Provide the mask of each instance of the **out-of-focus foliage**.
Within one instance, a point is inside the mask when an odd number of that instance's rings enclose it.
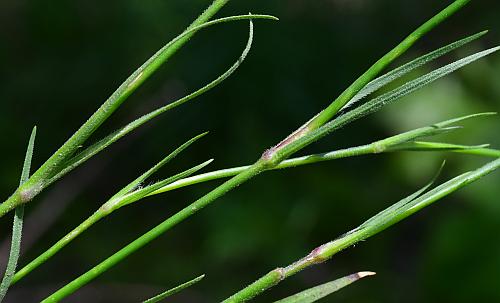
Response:
[[[252,163],[266,147],[271,146],[326,105],[349,83],[415,27],[446,5],[437,1],[298,0],[282,1],[231,1],[221,14],[255,12],[275,14],[282,20],[276,24],[256,23],[254,48],[246,62],[228,81],[196,102],[170,112],[92,160],[28,205],[23,250],[29,249],[20,264],[39,254],[111,195],[175,147],[194,135],[210,129],[200,148],[191,149],[178,158],[177,163],[162,169],[166,176],[208,156],[216,158],[213,169]],[[355,226],[413,190],[431,176],[444,158],[448,160],[445,178],[479,166],[484,160],[464,155],[402,153],[341,160],[282,172],[269,172],[244,185],[156,241],[85,288],[77,295],[80,301],[133,302],[203,272],[208,273],[204,281],[174,298],[180,302],[210,302],[219,300],[279,264],[288,264],[316,246]],[[0,192],[6,197],[17,185],[26,139],[33,124],[39,125],[34,167],[41,163],[102,103],[120,82],[166,41],[183,29],[209,2],[205,1],[135,1],[5,1],[0,4],[0,103],[0,136],[9,138],[10,144],[2,143],[1,156],[7,155],[0,171]],[[261,298],[267,302],[360,269],[377,271],[377,277],[336,294],[334,299],[345,302],[463,302],[500,300],[497,270],[500,266],[500,241],[496,241],[500,224],[499,178],[497,173],[457,193],[395,228],[335,257],[334,261],[303,272]],[[412,95],[306,149],[312,153],[366,143],[385,136],[452,117],[483,111],[500,111],[500,55],[493,55]],[[210,183],[148,199],[111,216],[11,290],[7,302],[33,302],[68,281],[152,227],[155,223],[164,219],[215,185]],[[95,138],[150,110],[194,90],[219,74],[237,57],[246,37],[246,24],[228,24],[201,33],[140,89]],[[489,34],[465,53],[448,55],[453,59],[500,42],[499,1],[474,1],[455,17],[423,39],[403,61],[482,29],[491,29]],[[449,136],[450,141],[471,144],[489,142],[500,148],[498,116],[467,124],[465,129]],[[10,229],[10,220],[0,221],[1,231]],[[52,211],[65,205],[63,214]],[[6,256],[8,238],[1,252]],[[40,214],[42,204],[50,210]]]

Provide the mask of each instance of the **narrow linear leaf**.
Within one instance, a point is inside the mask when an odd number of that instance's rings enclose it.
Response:
[[[139,186],[143,182],[162,167],[166,164],[172,160],[183,151],[199,139],[205,136],[209,132],[205,132],[190,139],[168,155],[149,170],[133,181],[126,186],[112,197],[112,199],[118,197],[122,196],[128,193]]]
[[[415,141],[413,142],[409,142],[402,144],[396,146],[391,148],[392,151],[397,151],[401,150],[410,151],[460,151],[480,149],[484,149],[490,146],[489,144],[475,145],[462,145],[446,143],[438,142],[433,142]]]
[[[373,80],[364,87],[358,94],[353,97],[337,115],[342,115],[342,112],[346,111],[364,98],[390,83],[400,78],[414,70],[443,56],[450,52],[463,46],[485,35],[489,31],[482,31],[482,32],[475,34],[440,48],[422,56],[389,72],[384,75]]]
[[[190,281],[189,281],[174,288],[168,290],[151,298],[144,301],[142,302],[145,303],[155,303],[160,302],[166,298],[179,292],[201,281],[205,276],[206,275],[202,275]]]
[[[496,112],[485,112],[481,113],[478,113],[464,116],[447,120],[439,123],[434,124],[438,127],[443,127],[455,124],[462,121],[474,118],[480,117],[484,117],[493,116],[499,114]]]
[[[63,169],[50,179],[49,184],[54,182],[78,166],[126,135],[156,117],[168,111],[201,95],[222,83],[226,79],[233,74],[244,61],[249,53],[253,42],[253,24],[250,20],[249,35],[245,48],[242,53],[235,63],[225,72],[213,81],[196,91],[184,97],[155,110],[137,119],[102,139],[81,152],[65,164]],[[214,20],[212,24],[216,24],[228,19],[228,18]],[[240,16],[236,16],[231,18],[242,17]],[[249,15],[253,17],[258,15]]]
[[[205,28],[222,23],[241,20],[262,19],[277,20],[277,17],[266,15],[241,15],[222,18],[207,22],[215,12],[209,9],[199,16],[190,27],[165,45],[153,55],[127,78],[116,90],[82,126],[45,162],[39,170],[34,173],[35,180],[40,179],[44,180],[52,178],[65,168],[60,166],[66,161],[71,158],[74,154],[101,125],[111,116],[132,93],[153,74],[184,44],[197,32]]]
[[[202,169],[212,163],[214,159],[210,159],[200,164],[180,173],[173,176],[164,180],[160,181],[126,195],[121,198],[119,204],[118,202],[119,207],[127,205],[137,201],[153,193],[157,190],[171,183],[191,175]]]
[[[0,302],[4,300],[16,270],[17,265],[20,253],[24,216],[24,205],[20,205],[15,209],[11,246],[5,274],[0,285]],[[31,168],[31,164],[32,160],[37,129],[35,125],[32,131],[29,141],[22,170],[20,181],[20,185],[21,185],[28,180]]]
[[[456,129],[452,124],[468,119],[491,115],[493,113],[480,113],[451,119],[428,126],[416,129],[381,140],[368,144],[330,152],[305,156],[291,159],[283,161],[273,169],[282,169],[337,159],[398,150],[406,150],[404,145],[408,141],[439,134]],[[64,237],[49,249],[16,273],[13,282],[16,282],[48,259],[68,243],[74,239],[87,228],[99,220],[104,216],[99,212],[96,213]],[[169,180],[173,182],[166,185],[146,195],[155,195],[187,186],[218,179],[230,177],[239,174],[251,166],[242,166],[214,171],[190,177],[185,176],[175,182],[174,180],[184,175],[181,175]],[[476,154],[481,156],[494,157],[500,157],[500,151],[482,148],[480,149],[464,149],[464,153]],[[124,203],[119,198],[110,200],[104,208],[110,210],[119,203]],[[142,193],[135,197],[129,197],[131,202],[145,193]],[[462,152],[462,150],[455,149],[446,151]],[[419,192],[414,195],[419,196],[423,192]],[[415,197],[412,195],[408,199],[411,200]],[[414,150],[411,146],[407,150]],[[431,149],[421,149],[424,150],[433,150]]]
[[[358,228],[342,237],[327,244],[323,247],[324,256],[329,255],[333,252],[337,252],[341,249],[348,247],[358,242],[366,239],[376,234],[397,223],[411,215],[459,189],[491,173],[500,167],[500,159],[496,159],[473,171],[467,172],[456,177],[413,199],[404,199],[385,210],[379,213],[365,222]]]
[[[451,73],[471,63],[499,50],[500,47],[495,47],[490,49],[476,53],[435,70],[427,74],[405,84],[391,91],[369,101],[351,110],[342,115],[337,117],[319,128],[310,132],[303,136],[287,144],[284,148],[275,151],[274,157],[277,159],[285,158],[308,145],[327,135],[333,131],[338,129],[352,122],[376,111],[384,106],[401,98]]]
[[[347,233],[332,241],[318,247],[313,250],[306,256],[288,266],[278,268],[261,277],[251,284],[233,295],[223,302],[228,303],[245,302],[255,297],[289,277],[294,275],[301,271],[314,265],[322,263],[330,259],[339,252],[357,243],[373,236],[444,197],[465,186],[491,173],[500,167],[500,157],[473,171],[465,173],[446,182],[427,192],[422,194],[422,190],[404,199],[366,221],[357,228]]]
[[[376,111],[387,104],[403,97],[447,75],[475,61],[493,53],[499,50],[500,47],[496,47],[483,51],[477,53],[456,61],[433,71],[427,74],[409,82],[392,91],[385,94],[370,101],[356,109],[349,112],[344,115],[350,117],[346,122],[350,122],[362,116],[364,116]],[[344,116],[339,116],[340,119]]]
[[[320,127],[332,119],[351,99],[371,81],[381,73],[385,68],[409,49],[421,38],[441,23],[446,20],[470,2],[470,0],[455,0],[443,10],[428,20],[409,35],[395,47],[376,62],[365,72],[358,78],[346,89],[329,105],[304,125],[301,129],[308,130],[314,130]]]
[[[443,169],[445,164],[444,160],[440,168],[433,178],[432,178],[430,182],[412,194],[406,197],[389,207],[379,213],[374,217],[366,221],[355,230],[354,232],[372,225],[374,221],[378,220],[380,222],[385,222],[389,220],[398,210],[400,210],[420,196],[431,187],[439,176]]]
[[[313,154],[285,160],[273,168],[273,170],[283,169],[311,164],[344,158],[384,152],[401,151],[438,151],[441,149],[420,149],[416,148],[409,142],[442,134],[462,128],[458,126],[453,126],[453,124],[468,119],[490,116],[496,113],[481,113],[460,117],[448,120],[412,130],[364,145],[347,148],[323,153]],[[155,191],[153,194],[157,194],[173,190],[200,183],[234,176],[244,171],[250,167],[250,165],[223,169],[189,177],[171,183]],[[493,149],[487,149],[481,146],[474,146],[452,149],[448,149],[445,151],[473,154],[489,157],[500,157],[500,151]]]
[[[98,210],[59,240],[48,249],[26,265],[17,272],[14,277],[12,283],[16,283],[34,270],[40,266],[88,229],[105,217],[121,207],[140,200],[159,187],[182,178],[184,178],[196,172],[209,164],[211,160],[199,165],[185,171],[165,180],[142,189],[138,189],[131,193],[121,196],[116,195],[101,206]]]
[[[347,276],[324,284],[311,288],[281,300],[274,302],[277,303],[311,303],[316,302],[325,297],[331,294],[340,290],[345,287],[366,277],[375,275],[375,272],[367,272],[365,271],[352,274]]]

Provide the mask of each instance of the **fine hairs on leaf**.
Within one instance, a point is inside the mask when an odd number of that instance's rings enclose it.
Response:
[[[197,283],[201,281],[205,276],[206,275],[202,275],[200,276],[180,285],[174,288],[170,289],[151,298],[144,301],[142,302],[145,303],[156,303],[160,302],[168,297],[173,295]]]
[[[27,264],[16,273],[12,280],[12,284],[16,283],[21,279],[45,262],[76,238],[93,225],[123,206],[136,202],[144,198],[150,193],[163,186],[189,176],[207,166],[213,160],[210,160],[164,180],[143,188],[137,188],[138,184],[143,182],[154,173],[184,150],[206,134],[206,132],[189,140],[175,150],[145,173],[127,185],[116,194],[114,195],[95,212],[88,218],[58,241],[43,253]]]
[[[264,153],[253,165],[230,169],[189,177],[209,164],[210,160],[163,180],[154,183],[143,188],[139,186],[168,162],[203,135],[191,139],[149,170],[127,185],[105,203],[92,215],[66,236],[16,274],[12,283],[16,282],[48,259],[84,231],[115,210],[149,196],[185,186],[224,177],[232,177],[171,216],[86,272],[47,297],[43,302],[57,302],[65,298],[181,222],[187,219],[225,194],[265,171],[360,155],[399,151],[450,151],[494,157],[497,150],[488,149],[486,145],[461,145],[442,142],[426,142],[421,139],[457,130],[457,123],[463,119],[476,117],[485,114],[463,117],[410,131],[364,145],[322,154],[289,159],[291,155],[333,131],[366,115],[462,67],[498,50],[494,48],[477,53],[433,71],[363,104],[358,101],[413,70],[482,36],[484,32],[460,40],[414,60],[380,77],[382,71],[410,48],[415,42],[467,4],[471,0],[456,0],[417,29],[379,60],[348,87],[339,97],[295,132]],[[248,54],[253,40],[253,19],[277,19],[268,15],[241,15],[209,21],[229,0],[214,0],[208,9],[204,12],[180,35],[163,47],[130,76],[71,138],[34,173],[28,181],[22,184],[6,202],[0,205],[0,216],[20,205],[31,200],[47,186],[133,130],[161,114],[200,95],[221,83],[235,71]],[[224,74],[195,92],[141,117],[80,152],[76,153],[92,135],[120,106],[130,95],[198,31],[215,24],[237,20],[249,20],[249,38],[241,56]],[[277,268],[229,298],[225,302],[245,302],[293,275],[310,266],[326,261],[338,252],[374,235],[460,188],[496,170],[500,164],[499,158],[476,170],[461,175],[430,190],[430,184],[378,214],[355,229],[315,249],[307,256],[283,268]],[[321,296],[344,287],[348,281],[342,280],[300,293],[299,300],[290,302],[313,302]],[[162,293],[145,302],[156,302],[199,281],[202,276],[180,286]]]
[[[299,132],[295,132],[277,145],[267,151],[252,165],[179,211],[162,222],[103,261],[69,283],[45,299],[45,302],[57,302],[71,294],[145,245],[210,204],[223,195],[263,172],[275,167],[294,153],[314,142],[335,129],[371,112],[387,103],[403,96],[443,76],[496,50],[492,49],[473,55],[437,70],[416,80],[409,82],[410,86],[403,86],[398,89],[373,100],[331,121],[330,120],[344,105],[372,80],[389,64],[397,57],[403,53],[421,37],[426,33],[452,15],[470,1],[464,0],[457,0],[419,28],[399,45],[387,54],[357,80],[326,109],[308,122]],[[271,278],[267,277],[256,287],[263,286],[263,281],[275,283],[283,278],[282,273],[274,271]],[[265,289],[265,286],[258,289]]]
[[[10,251],[6,269],[0,285],[0,302],[3,300],[11,284],[17,265],[20,253],[24,215],[24,205],[21,205],[16,208],[14,216],[12,238]],[[32,131],[29,140],[26,153],[22,171],[20,181],[20,185],[21,185],[28,180],[31,168],[37,128],[35,126]]]
[[[174,159],[178,155],[183,151],[190,146],[195,142],[209,133],[206,132],[192,138],[186,142],[169,154],[162,160],[146,172],[130,183],[111,198],[116,198],[121,197],[135,189],[148,178],[156,172],[162,167]]]
[[[444,66],[416,79],[406,83],[391,91],[369,101],[339,116],[315,130],[291,142],[284,148],[274,151],[274,157],[278,159],[291,155],[310,144],[338,129],[354,121],[374,112],[391,103],[441,78],[479,59],[498,51],[500,47],[493,48],[479,52]]]
[[[347,233],[332,241],[320,246],[313,250],[310,254],[288,266],[282,268],[278,268],[270,272],[224,301],[224,303],[228,303],[245,302],[259,295],[268,289],[276,285],[285,279],[311,266],[322,263],[330,259],[337,253],[357,243],[375,235],[431,204],[467,185],[491,173],[500,167],[500,157],[499,159],[490,162],[476,170],[465,173],[448,181],[425,193],[423,192],[428,189],[434,180],[413,194],[395,204],[371,218],[357,228]]]
[[[123,206],[140,200],[147,196],[156,195],[187,186],[222,178],[233,176],[249,168],[249,166],[237,167],[215,171],[191,177],[186,177],[205,166],[207,162],[167,179],[166,186],[158,182],[150,186],[137,190],[137,185],[143,182],[161,167],[170,161],[181,152],[207,133],[203,133],[186,142],[141,176],[126,186],[106,202],[99,211],[95,213],[80,225],[74,229],[46,251],[16,273],[13,283],[21,279],[42,264],[86,230],[92,225],[119,208]],[[312,155],[286,160],[273,169],[282,169],[349,157],[386,152],[403,151],[438,151],[461,152],[489,156],[496,151],[496,156],[500,156],[500,151],[486,149],[482,146],[471,146],[442,143],[424,144],[413,140],[426,138],[448,132],[450,127],[454,130],[459,129],[453,124],[469,119],[491,116],[496,113],[480,113],[447,120],[400,134],[365,145],[319,154]]]
[[[390,83],[408,74],[414,70],[431,62],[451,52],[452,51],[464,46],[484,36],[489,31],[482,31],[482,32],[475,34],[447,45],[420,57],[389,72],[373,80],[369,83],[345,105],[337,115],[338,117],[347,111],[358,102],[364,98]]]
[[[191,139],[178,148],[141,176],[126,186],[111,198],[95,213],[80,225],[74,229],[46,251],[16,273],[13,283],[21,279],[42,264],[86,230],[92,225],[119,208],[142,199],[147,196],[156,195],[187,186],[236,175],[249,168],[251,166],[244,166],[220,170],[189,177],[192,173],[202,168],[210,162],[208,161],[200,165],[180,173],[163,181],[158,182],[145,188],[137,189],[137,185],[143,182],[161,167],[167,163],[197,140],[206,134],[206,132]],[[476,146],[460,145],[444,143],[431,143],[415,142],[415,140],[426,138],[454,130],[460,129],[455,124],[464,120],[490,116],[496,113],[480,113],[451,119],[428,126],[416,129],[368,144],[321,154],[317,154],[286,160],[273,169],[283,169],[326,161],[370,154],[376,154],[384,152],[405,151],[444,151],[469,153],[489,157],[500,157],[500,151],[485,149],[482,145]]]
[[[131,131],[155,117],[168,110],[192,99],[215,87],[234,72],[246,56],[250,48],[251,42],[251,37],[242,55],[228,71],[206,86],[188,96],[168,105],[140,118],[116,132],[101,140],[81,155],[71,160],[75,153],[86,141],[137,88],[164,63],[184,44],[199,30],[220,23],[241,20],[263,19],[272,20],[279,20],[275,17],[267,15],[254,15],[250,14],[223,18],[207,22],[228,0],[215,0],[209,8],[195,20],[187,30],[162,48],[133,73],[91,117],[35,172],[31,178],[16,190],[13,195],[0,205],[0,217],[20,204],[29,202],[45,188],[82,163]],[[31,195],[21,195],[24,191],[29,191]]]
[[[317,301],[323,298],[348,286],[353,283],[358,281],[363,278],[375,275],[375,272],[368,272],[358,272],[336,280],[308,289],[296,294],[291,296],[274,302],[275,303],[312,303]]]
[[[395,47],[376,62],[364,73],[358,78],[347,88],[326,108],[314,117],[298,130],[304,130],[306,133],[315,130],[329,121],[360,91],[370,82],[380,74],[386,67],[403,54],[425,35],[437,26],[446,20],[470,2],[470,0],[455,0],[449,5],[437,14],[424,23],[409,35]]]
[[[75,168],[129,133],[146,123],[162,114],[195,98],[203,94],[222,83],[226,79],[233,74],[244,61],[250,51],[253,40],[253,24],[251,24],[247,43],[241,55],[231,67],[221,75],[211,82],[198,90],[186,96],[157,109],[137,119],[109,135],[89,147],[74,157],[70,159],[62,166],[66,167],[49,180],[48,183],[53,183],[66,174]],[[217,19],[195,28],[201,29],[208,26],[231,21],[242,20],[243,17],[268,19],[266,15],[244,15]],[[269,15],[269,19],[273,20]]]
[[[461,129],[454,124],[465,120],[496,115],[496,113],[487,112],[459,117],[409,131],[364,145],[323,153],[304,156],[283,161],[272,169],[274,170],[283,169],[350,157],[386,152],[403,151],[445,151],[479,155],[487,157],[500,157],[500,150],[490,149],[485,148],[487,145],[461,145],[438,142],[431,144],[427,144],[414,141]],[[200,183],[234,176],[248,169],[251,166],[240,166],[206,173],[179,180],[157,190],[149,195],[154,195]]]

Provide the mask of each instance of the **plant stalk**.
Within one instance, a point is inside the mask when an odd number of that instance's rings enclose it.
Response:
[[[132,242],[102,262],[79,277],[66,285],[42,301],[43,303],[52,302],[58,302],[74,292],[94,279],[98,276],[124,259],[132,253],[141,248],[176,225],[192,215],[232,189],[240,185],[265,170],[266,164],[262,161],[258,161],[246,170],[232,178],[172,216]]]
[[[375,63],[364,73],[356,80],[326,108],[307,122],[285,139],[266,152],[265,157],[271,158],[278,151],[309,133],[317,129],[326,123],[332,118],[360,91],[371,81],[376,77],[390,64],[404,53],[421,38],[437,26],[454,14],[471,1],[469,0],[457,0],[422,25],[409,35],[399,44]],[[279,158],[288,158],[286,156]]]
[[[400,213],[395,214],[389,217],[378,217],[377,215],[359,227],[343,235],[337,239],[320,246],[311,251],[308,255],[297,261],[285,267],[276,268],[232,296],[222,302],[225,303],[238,303],[248,301],[272,287],[278,284],[285,279],[296,274],[301,271],[314,265],[322,263],[330,259],[339,252],[377,234],[436,201],[444,197],[494,171],[500,167],[500,158],[474,171],[465,174],[449,181],[432,191],[422,196],[418,204]],[[364,226],[367,222],[372,224]],[[457,178],[461,179],[455,182]],[[375,220],[378,222],[371,222]]]
[[[381,58],[354,82],[325,109],[315,117],[307,124],[307,128],[312,130],[316,129],[327,122],[364,87],[390,64],[404,53],[420,39],[429,32],[469,3],[472,0],[456,0],[446,8],[423,24],[413,32],[393,49]]]
[[[161,60],[149,65],[149,60],[131,75],[71,137],[33,174],[31,178],[16,190],[13,195],[0,205],[0,218],[8,212],[14,209],[17,206],[29,202],[47,186],[46,182],[60,170],[62,169],[61,165],[95,132],[98,127],[104,123],[135,90],[180,48],[197,32],[195,31],[183,37],[163,51],[161,50],[157,53]],[[212,4],[187,28],[187,30],[200,25],[206,22],[226,4],[230,0],[214,0]]]
[[[339,102],[335,106],[330,105],[327,109],[311,120],[303,129],[299,129],[273,148],[265,152],[255,164],[233,177],[177,213],[164,221],[99,264],[46,298],[43,302],[57,302],[74,292],[137,250],[209,204],[232,189],[244,183],[262,172],[273,168],[293,154],[297,149],[292,149],[286,152],[276,153],[276,151],[292,143],[315,128],[319,127],[327,121],[336,113]],[[471,0],[458,0],[427,22],[407,38],[395,49],[381,59],[381,63],[377,63],[357,81],[347,89],[347,93],[343,93],[338,99],[343,105],[376,76],[385,67],[405,51],[422,36],[466,4]],[[309,144],[305,143],[300,149]]]

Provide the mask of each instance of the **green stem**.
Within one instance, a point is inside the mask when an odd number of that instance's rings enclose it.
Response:
[[[18,281],[45,262],[90,227],[113,212],[122,207],[138,201],[143,198],[149,193],[168,184],[189,176],[208,165],[212,160],[207,161],[201,164],[173,176],[140,189],[134,189],[149,176],[193,142],[201,136],[197,136],[189,141],[165,158],[144,174],[126,186],[101,206],[97,211],[69,233],[34,260],[29,263],[16,273],[14,277],[13,283]]]
[[[73,154],[94,132],[97,128],[113,114],[128,97],[163,64],[183,46],[197,31],[188,34],[167,47],[161,49],[138,69],[127,78],[120,86],[82,126],[48,159],[32,177],[29,185],[34,185],[41,181],[48,179],[58,169],[60,164]],[[207,21],[226,4],[230,0],[216,0],[185,30],[201,25]]]
[[[186,35],[159,51],[131,75],[72,136],[33,174],[31,178],[16,190],[13,195],[0,205],[0,217],[1,217],[19,205],[30,201],[43,190],[46,185],[45,183],[60,170],[62,169],[61,164],[74,154],[77,149],[93,134],[98,127],[107,120],[132,93],[180,48],[197,32],[195,31]],[[230,0],[214,0],[210,6],[186,29],[189,30],[206,22],[226,4]]]
[[[132,253],[136,251],[156,238],[209,204],[232,189],[240,185],[265,170],[266,163],[258,160],[255,164],[243,172],[235,176],[193,203],[180,211],[152,229],[117,252],[102,262],[79,277],[63,287],[41,302],[58,302],[88,283],[95,278],[124,259]]]
[[[269,159],[274,158],[274,162],[282,161],[293,154],[296,150],[286,148],[291,144],[308,134],[319,128],[326,123],[332,118],[358,93],[377,76],[390,64],[409,49],[416,42],[435,27],[451,16],[467,4],[471,0],[457,0],[418,28],[394,48],[375,63],[355,81],[325,109],[319,113],[287,137],[272,148],[268,150],[264,156]],[[309,145],[305,141],[303,147]],[[282,155],[275,155],[278,151]]]
[[[396,150],[388,146],[383,147],[377,142],[361,146],[338,150],[320,154],[316,154],[284,160],[280,164],[268,170],[276,170],[301,166],[311,164],[343,158],[381,153],[380,148],[384,149],[384,152],[392,152]],[[241,167],[228,168],[201,174],[179,180],[168,185],[150,194],[155,195],[193,185],[210,181],[234,176],[249,168],[251,166],[239,166]],[[500,150],[485,148],[479,148],[475,149],[464,149],[446,150],[445,152],[457,153],[474,155],[486,157],[500,157]],[[424,151],[437,151],[435,150],[421,150]],[[410,150],[417,151],[422,152],[419,150]]]
[[[290,168],[343,158],[397,151],[404,151],[405,149],[399,148],[399,144],[408,138],[403,134],[399,134],[388,138],[364,145],[320,154],[315,154],[286,160],[268,170],[276,170]],[[45,262],[92,225],[112,213],[113,209],[104,213],[99,210],[84,222],[69,233],[41,255],[17,272],[12,283],[15,283]],[[249,165],[209,172],[190,177],[184,178],[169,184],[147,195],[148,196],[156,195],[188,186],[219,179],[235,176],[253,167]],[[448,149],[447,152],[455,152],[490,157],[500,157],[500,151],[496,150],[483,148],[477,149],[470,149],[456,145],[450,145],[456,149]],[[423,151],[434,151],[430,147],[424,146]],[[422,133],[426,128],[420,128],[417,132]],[[412,147],[412,151],[419,151],[418,147]],[[405,133],[414,136],[413,131]],[[435,145],[441,146],[436,143],[432,143]]]
[[[398,135],[366,145],[326,153],[301,157],[284,161],[275,167],[270,168],[267,162],[260,160],[253,165],[221,170],[179,180],[151,194],[156,194],[211,180],[233,176],[235,176],[179,212],[134,241],[90,270],[48,297],[45,302],[57,302],[80,288],[127,257],[176,225],[189,217],[232,189],[242,184],[265,170],[287,168],[341,158],[392,151],[390,146],[397,145],[405,136]],[[21,279],[25,275],[45,261],[41,256],[21,270],[25,274],[18,273],[15,278]],[[482,149],[467,149],[460,152],[478,155],[489,155],[496,150]],[[280,272],[272,272],[258,283],[268,283],[269,279],[274,279]],[[50,254],[53,254],[64,246],[60,246]],[[454,153],[459,150],[449,150]],[[103,218],[99,217],[96,221]],[[33,263],[39,259],[39,262]]]
[[[363,88],[390,64],[404,53],[421,38],[434,28],[454,14],[469,2],[471,0],[456,0],[450,5],[418,28],[393,49],[381,58],[354,82],[325,109],[305,125],[308,129],[313,130],[318,128],[322,125],[327,122],[343,107]]]
[[[15,274],[13,278],[11,283],[14,284],[24,277],[39,266],[44,263],[73,240],[90,227],[108,214],[98,209],[93,215],[88,218],[77,227],[75,228],[46,251],[17,272]]]
[[[277,155],[275,151],[292,143],[311,130],[310,126],[317,128],[326,122],[330,118],[323,122],[329,115],[333,115],[337,112],[330,105],[328,109],[321,113],[310,121],[303,130],[300,129],[285,139],[269,152],[265,152],[259,160],[253,165],[232,178],[155,227],[93,268],[60,289],[56,292],[45,299],[43,302],[57,302],[74,292],[131,254],[176,225],[211,203],[218,198],[234,188],[244,183],[262,172],[273,168],[292,154],[298,150],[292,149]],[[383,63],[376,63],[374,69],[373,67],[351,86],[353,88],[346,90],[352,92],[341,94],[348,97],[339,97],[340,100],[346,99],[344,104],[350,100],[349,94],[355,95],[359,90],[376,76],[382,69],[410,47],[414,42],[428,31],[448,17],[464,5],[471,0],[457,0],[450,6],[426,23],[421,27],[394,50],[380,60]]]
[[[238,303],[248,301],[284,280],[311,266],[325,262],[341,251],[357,243],[375,235],[438,200],[494,171],[500,167],[500,159],[497,159],[472,172],[470,172],[449,181],[416,199],[419,202],[400,212],[390,216],[375,216],[359,227],[345,234],[339,238],[318,247],[313,250],[305,257],[285,267],[276,268],[232,296],[222,302],[225,303]]]

